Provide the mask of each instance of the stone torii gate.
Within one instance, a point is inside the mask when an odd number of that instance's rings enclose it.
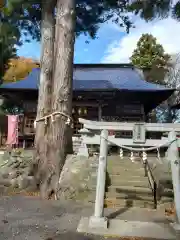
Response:
[[[174,199],[176,211],[176,221],[173,225],[176,230],[180,230],[180,161],[179,157],[178,146],[180,146],[180,140],[176,136],[176,132],[180,132],[180,124],[170,124],[148,123],[129,123],[101,122],[91,121],[83,119],[79,119],[79,122],[83,124],[85,129],[91,131],[91,133],[95,132],[94,136],[88,136],[87,131],[85,136],[81,138],[83,138],[83,144],[100,144],[100,149],[98,170],[96,190],[96,195],[95,204],[94,215],[89,218],[89,228],[99,228],[108,229],[108,219],[104,217],[104,205],[105,183],[106,179],[107,157],[108,144],[109,142],[123,148],[133,150],[133,147],[138,147],[139,151],[148,151],[159,148],[164,146],[168,147],[167,156],[167,160],[169,160],[171,164],[172,178],[174,194]],[[127,139],[115,138],[115,136],[108,136],[108,130],[119,131],[124,131],[131,130],[133,133],[133,139]],[[153,132],[155,131],[160,132],[168,132],[168,138],[154,139],[146,139],[146,131]],[[134,151],[137,151],[137,148],[134,148]],[[96,134],[98,130],[100,133]]]

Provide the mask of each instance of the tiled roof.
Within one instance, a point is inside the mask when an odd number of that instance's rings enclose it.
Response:
[[[109,90],[113,89],[124,90],[130,90],[149,91],[170,90],[164,86],[150,83],[143,80],[141,75],[136,69],[129,65],[124,66],[116,64],[117,65],[109,64],[101,64],[103,65],[98,64],[96,65],[85,64],[81,65],[74,65],[73,86],[73,90]],[[40,69],[33,69],[33,71],[23,80],[14,83],[2,84],[0,87],[2,89],[17,89],[38,90],[39,83]]]

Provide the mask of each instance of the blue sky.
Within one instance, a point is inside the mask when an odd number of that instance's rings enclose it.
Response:
[[[76,39],[75,50],[75,63],[127,63],[134,49],[136,48],[137,42],[143,33],[149,33],[156,37],[157,41],[162,44],[166,52],[170,54],[175,54],[180,53],[180,23],[175,20],[171,18],[164,19],[160,20],[156,20],[148,23],[141,19],[137,17],[134,21],[135,28],[130,30],[129,34],[126,33],[125,30],[110,22],[102,25],[99,30],[97,34],[97,39],[91,40],[89,44],[85,42],[89,39],[83,35]],[[17,51],[20,56],[35,58],[33,59],[39,59],[40,55],[40,43],[33,41],[30,43],[26,43]]]
[[[123,32],[121,32],[115,28],[110,24],[104,24],[99,30],[97,34],[97,38],[94,40],[91,39],[86,36],[82,35],[76,39],[75,50],[75,56],[74,54],[75,63],[100,63],[106,54],[106,50],[109,45],[116,39],[118,39],[123,36],[127,34],[122,31]],[[30,43],[25,43],[19,48],[18,53],[19,56],[30,57],[34,59],[39,59],[40,55],[40,43],[32,40]],[[86,43],[87,40],[89,40],[89,43]]]

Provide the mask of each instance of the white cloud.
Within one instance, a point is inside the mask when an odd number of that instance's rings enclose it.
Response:
[[[156,37],[158,42],[163,45],[164,48],[167,53],[171,54],[175,54],[180,52],[180,23],[175,20],[171,18],[167,18],[167,19],[152,21],[154,22],[147,23],[143,20],[138,19],[135,23],[135,28],[131,30],[129,34],[126,34],[118,40],[113,41],[108,47],[106,51],[105,50],[105,55],[102,59],[103,64],[104,63],[124,63],[129,62],[129,58],[136,47],[137,42],[143,33],[149,33]],[[122,35],[122,31],[120,28],[119,31],[120,35]],[[116,29],[117,31],[117,26]]]

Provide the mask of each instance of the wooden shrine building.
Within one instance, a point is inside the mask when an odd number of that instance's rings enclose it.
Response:
[[[168,89],[162,85],[158,85],[146,82],[143,78],[141,73],[130,64],[74,64],[73,87],[73,110],[72,114],[74,121],[74,134],[77,134],[81,126],[78,122],[78,117],[94,120],[117,121],[130,122],[146,121],[147,114],[158,105],[169,97],[174,91],[173,89]],[[20,108],[23,114],[20,119],[19,128],[19,137],[33,140],[34,132],[34,122],[36,115],[40,69],[34,69],[25,79],[14,83],[2,84],[0,88],[0,95],[7,99]]]

